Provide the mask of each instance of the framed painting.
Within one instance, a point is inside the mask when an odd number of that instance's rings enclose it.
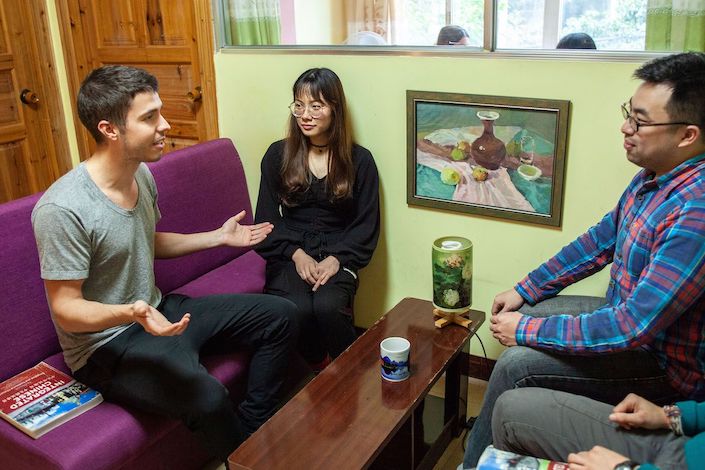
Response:
[[[559,100],[444,93],[407,90],[407,204],[415,205],[559,227],[561,222],[565,160],[570,101]]]

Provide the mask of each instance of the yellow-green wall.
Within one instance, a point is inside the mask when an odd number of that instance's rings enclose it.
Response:
[[[496,58],[333,55],[224,52],[215,56],[221,135],[233,139],[243,159],[254,204],[259,178],[259,162],[269,143],[283,136],[293,82],[302,71],[312,66],[327,66],[338,73],[344,85],[358,142],[372,151],[381,176],[382,232],[378,248],[370,266],[363,271],[355,308],[357,325],[368,326],[405,296],[431,299],[430,247],[433,240],[443,235],[463,235],[474,242],[474,279],[473,308],[489,311],[494,294],[511,287],[530,270],[597,221],[612,207],[637,169],[625,160],[619,128],[622,122],[618,106],[630,97],[637,83],[629,77],[638,63]],[[406,202],[406,89],[570,100],[572,104],[567,157],[562,228],[558,229],[529,224],[410,206]],[[595,295],[604,295],[608,272],[604,272],[571,288],[568,292]],[[502,348],[491,336],[486,323],[480,333],[490,357],[496,358]],[[472,348],[473,355],[482,353],[475,341]]]

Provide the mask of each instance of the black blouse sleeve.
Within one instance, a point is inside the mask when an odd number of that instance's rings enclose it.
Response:
[[[256,252],[266,259],[276,257],[282,257],[289,260],[293,254],[302,244],[302,235],[287,228],[280,211],[281,202],[278,193],[280,178],[280,171],[284,145],[284,140],[271,144],[264,156],[261,163],[261,178],[255,216],[255,223],[270,222],[274,225],[273,231],[260,243],[255,248]]]
[[[377,244],[380,228],[379,187],[379,178],[376,166],[371,153],[363,147],[355,145],[353,149],[353,156],[356,172],[354,187],[353,191],[354,213],[340,241],[328,247],[328,251],[336,257],[342,266],[357,270],[366,266],[370,261]]]

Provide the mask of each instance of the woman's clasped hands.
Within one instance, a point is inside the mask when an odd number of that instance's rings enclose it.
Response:
[[[321,285],[325,285],[326,282],[340,270],[340,262],[333,256],[329,256],[318,263],[310,256],[301,249],[297,249],[292,258],[295,264],[296,271],[301,278],[309,284],[313,286],[311,291],[316,291]]]

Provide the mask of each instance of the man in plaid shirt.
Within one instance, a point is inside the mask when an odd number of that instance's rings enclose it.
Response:
[[[624,122],[621,127],[627,159],[642,168],[624,192],[615,208],[593,227],[525,277],[515,287],[494,297],[490,329],[496,339],[509,348],[502,353],[491,375],[483,406],[470,434],[463,467],[473,468],[485,447],[491,443],[491,418],[495,401],[504,391],[519,387],[541,387],[574,393],[615,405],[632,391],[662,405],[681,399],[705,400],[705,215],[705,54],[690,52],[658,58],[640,67],[633,75],[643,81],[622,108]],[[609,285],[605,299],[557,295],[562,289],[602,269],[612,262]]]

